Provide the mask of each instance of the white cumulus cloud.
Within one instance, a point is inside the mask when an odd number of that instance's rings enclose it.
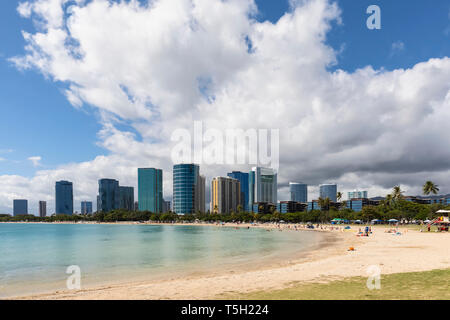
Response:
[[[31,156],[33,157],[29,157],[28,160],[32,162],[33,166],[35,166],[36,167],[41,165],[40,162],[42,160],[41,156]]]
[[[394,184],[402,184],[409,193],[419,193],[421,184],[430,178],[450,193],[449,172],[450,143],[447,126],[450,115],[450,61],[448,57],[424,61],[408,69],[376,70],[369,66],[350,73],[343,70],[329,71],[329,67],[338,64],[338,53],[325,42],[333,22],[341,22],[341,13],[337,3],[325,0],[291,1],[291,9],[275,23],[255,21],[258,8],[252,0],[157,0],[144,4],[138,1],[94,1],[36,0],[23,2],[18,9],[21,15],[36,20],[36,32],[23,34],[27,43],[24,54],[11,59],[18,68],[36,70],[65,88],[66,97],[77,109],[84,104],[94,106],[100,111],[103,128],[99,135],[99,144],[105,148],[105,154],[87,162],[69,164],[50,170],[41,170],[32,178],[7,175],[0,177],[1,184],[8,187],[0,192],[0,208],[9,208],[15,195],[36,200],[53,199],[54,180],[63,179],[74,181],[76,200],[95,199],[98,177],[118,178],[122,184],[136,185],[136,168],[140,166],[164,168],[165,195],[171,197],[171,151],[174,144],[170,139],[174,130],[181,128],[192,130],[193,120],[202,120],[205,128],[276,128],[280,129],[280,198],[287,198],[288,181],[303,181],[313,185],[327,181],[337,182],[341,191],[351,190],[357,187],[366,188],[372,196],[385,192]],[[226,174],[231,169],[249,170],[249,166],[228,166],[202,165],[200,170],[209,177]],[[133,130],[119,129],[118,124],[130,126]]]

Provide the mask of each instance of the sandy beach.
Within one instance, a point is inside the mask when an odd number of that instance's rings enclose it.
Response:
[[[255,270],[239,270],[226,272],[221,274],[217,272],[161,281],[145,281],[83,289],[78,291],[65,291],[21,297],[18,299],[85,299],[89,300],[102,299],[212,299],[221,298],[225,294],[245,293],[260,290],[281,289],[293,283],[320,282],[325,282],[357,276],[368,276],[367,268],[372,265],[378,265],[381,269],[382,274],[386,274],[450,268],[450,233],[421,232],[404,228],[400,228],[401,236],[384,232],[389,229],[384,226],[372,227],[373,233],[370,237],[357,237],[358,226],[354,227],[350,230],[337,229],[331,230],[329,225],[326,230],[317,230],[312,232],[326,232],[329,236],[313,250],[302,256],[267,266],[255,266]],[[295,226],[281,225],[285,232],[292,230]],[[261,225],[256,227],[270,228],[277,229],[275,225]],[[228,227],[246,227],[250,225],[242,224],[238,226],[229,224]],[[349,247],[354,247],[355,251],[349,251]]]

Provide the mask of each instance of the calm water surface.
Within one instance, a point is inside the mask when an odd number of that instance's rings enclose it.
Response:
[[[224,227],[147,225],[63,224],[0,224],[0,297],[5,297],[66,289],[66,281],[69,276],[66,272],[67,266],[76,265],[80,267],[82,275],[82,288],[102,284],[147,279],[158,279],[210,271],[231,270],[257,263],[262,264],[285,259],[290,255],[306,250],[320,241],[321,233],[303,231],[295,232],[267,231],[261,228],[239,229]]]

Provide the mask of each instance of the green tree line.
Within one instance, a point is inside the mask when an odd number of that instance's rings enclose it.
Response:
[[[319,203],[321,210],[306,211],[282,214],[276,211],[265,214],[246,212],[242,210],[242,206],[238,206],[237,211],[228,214],[204,213],[199,212],[187,215],[180,215],[170,212],[158,214],[147,211],[139,211],[115,210],[106,213],[102,212],[86,215],[54,215],[47,217],[39,217],[32,215],[12,216],[0,213],[0,222],[19,222],[23,221],[34,222],[75,222],[82,221],[105,222],[142,221],[165,222],[193,222],[197,220],[207,222],[275,222],[282,221],[293,223],[309,222],[318,223],[325,223],[337,218],[348,220],[361,220],[366,222],[375,219],[385,220],[394,219],[404,221],[433,219],[438,216],[437,211],[441,209],[446,209],[450,210],[450,206],[439,204],[420,204],[405,200],[400,186],[394,186],[391,193],[386,196],[377,206],[364,206],[360,212],[356,212],[346,207],[346,201],[341,202],[337,207],[332,207],[330,199],[319,198]],[[426,196],[431,193],[436,194],[439,190],[438,186],[428,180],[423,187],[423,192]],[[342,193],[338,193],[338,200],[342,199]]]
[[[80,221],[105,222],[142,221],[165,222],[193,222],[196,220],[207,222],[273,222],[282,221],[293,223],[308,222],[319,223],[325,223],[337,218],[348,220],[356,220],[369,221],[373,219],[380,219],[386,221],[390,219],[405,220],[410,221],[432,219],[438,216],[436,212],[441,209],[450,209],[450,207],[439,204],[419,204],[399,199],[393,202],[383,201],[377,206],[365,206],[359,213],[347,208],[338,209],[332,208],[328,210],[317,210],[289,213],[282,214],[276,211],[265,214],[261,214],[241,211],[228,214],[220,214],[198,213],[187,215],[178,215],[172,212],[157,214],[146,211],[142,212],[138,211],[114,210],[108,213],[100,212],[88,215],[54,215],[47,217],[39,217],[32,215],[13,216],[7,215],[0,215],[0,222],[18,222],[22,221],[35,222],[76,222]]]

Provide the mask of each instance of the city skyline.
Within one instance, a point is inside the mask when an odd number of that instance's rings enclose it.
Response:
[[[382,11],[382,29],[374,31],[366,28],[366,9],[371,1],[361,0],[357,4],[342,0],[258,1],[225,2],[214,0],[199,5],[205,10],[194,11],[188,6],[180,6],[180,10],[171,10],[170,6],[130,8],[130,3],[93,10],[92,1],[71,3],[68,7],[59,1],[31,0],[27,1],[3,1],[0,5],[0,33],[5,40],[0,45],[0,99],[5,110],[0,120],[0,134],[7,138],[0,146],[0,212],[12,212],[14,198],[28,198],[28,211],[37,215],[39,201],[47,201],[47,213],[55,211],[54,182],[62,180],[72,181],[74,186],[74,212],[81,212],[81,200],[95,201],[97,179],[107,176],[133,188],[137,199],[137,168],[151,166],[165,170],[163,194],[172,199],[172,133],[178,129],[193,131],[193,121],[203,121],[205,129],[213,128],[223,132],[229,128],[248,129],[280,129],[280,164],[278,172],[278,199],[290,199],[289,181],[305,181],[310,187],[310,199],[317,199],[319,183],[335,181],[344,193],[355,188],[366,190],[371,196],[387,194],[392,186],[399,184],[410,195],[420,195],[423,182],[431,179],[444,190],[450,190],[450,142],[446,133],[450,68],[450,6],[447,0],[436,0],[431,7],[425,1],[408,3],[408,11],[400,1],[378,1]],[[211,177],[225,175],[233,170],[245,172],[258,163],[213,164],[199,163],[206,178],[206,202],[209,202]],[[123,24],[128,38],[101,31],[114,29],[115,24]],[[193,30],[179,21],[197,21],[202,28]],[[151,31],[136,18],[140,14],[152,25]],[[166,29],[161,15],[175,22]],[[305,16],[312,17],[307,23],[301,19]],[[169,37],[173,42],[160,41]]]
[[[310,197],[307,183],[289,182],[290,190],[290,198],[271,200],[274,190],[277,195],[277,170],[261,167],[252,167],[249,173],[233,171],[225,176],[212,177],[211,182],[210,202],[203,201],[206,197],[205,187],[206,177],[200,174],[200,166],[196,164],[177,164],[172,168],[178,172],[179,185],[183,185],[180,190],[181,194],[185,194],[187,190],[192,188],[193,192],[190,196],[191,209],[178,209],[181,214],[187,214],[199,211],[213,213],[218,205],[217,213],[224,213],[228,211],[237,211],[239,203],[244,211],[255,211],[255,205],[262,203],[273,204],[281,211],[285,213],[300,207],[300,203],[306,205],[303,209],[308,210],[320,209],[318,202],[320,198],[327,198],[333,203],[342,202],[347,208],[359,211],[366,205],[379,205],[378,201],[386,195],[379,195],[368,197],[368,192],[355,189],[347,192],[347,200],[343,199],[344,192],[335,183],[323,183],[318,186],[319,191],[317,197]],[[93,210],[93,201],[81,200],[81,211],[60,214],[87,214],[97,212],[107,212],[117,209],[124,209],[130,211],[148,211],[156,213],[163,213],[167,211],[177,212],[171,206],[173,199],[169,200],[165,199],[161,191],[161,184],[163,173],[162,169],[148,168],[138,168],[138,194],[144,201],[145,205],[136,206],[140,201],[134,201],[134,187],[120,186],[119,181],[114,179],[104,178],[98,180],[99,187],[96,204],[97,210]],[[28,211],[28,199],[13,199],[14,211],[12,215],[31,214],[37,216],[47,216],[47,201],[39,201],[39,210],[38,215]],[[428,203],[436,203],[443,199],[445,203],[449,194],[441,191],[437,194],[429,195],[418,194],[405,196],[405,200],[422,202],[422,199],[427,199]],[[62,180],[55,183],[55,196],[58,195],[58,185],[71,190],[60,190],[64,194],[62,203],[70,202],[73,209],[73,184],[69,181]],[[250,195],[247,210],[245,206],[245,197],[241,183],[242,175],[247,175],[247,188]],[[178,199],[177,208],[180,208],[180,200]],[[337,193],[342,193],[339,201]],[[186,188],[186,183],[193,185]],[[185,207],[185,203],[181,207]]]

